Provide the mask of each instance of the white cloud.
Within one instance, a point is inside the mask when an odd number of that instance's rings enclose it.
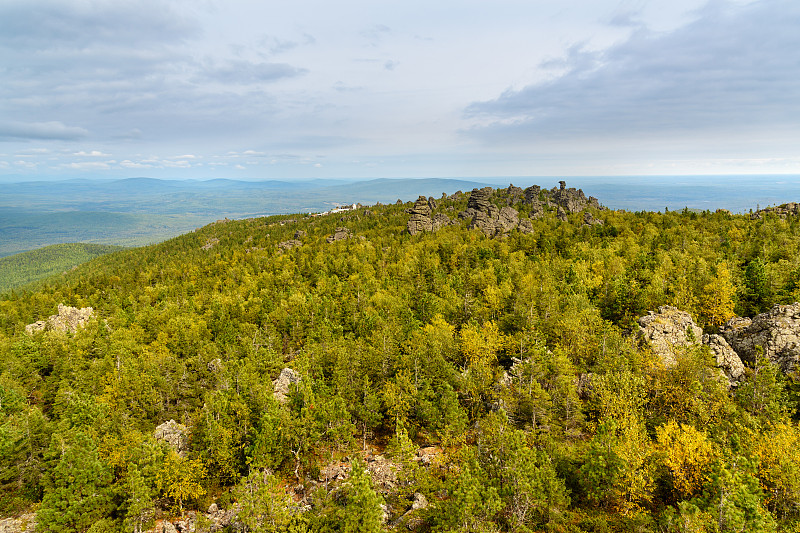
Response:
[[[764,0],[747,6],[707,9],[691,24],[665,34],[637,30],[627,40],[601,52],[573,48],[563,62],[566,72],[552,80],[505,92],[494,100],[475,103],[467,108],[466,115],[474,124],[473,134],[484,140],[527,143],[532,139],[583,139],[592,137],[658,135],[679,133],[690,136],[705,132],[793,125],[800,123],[800,68],[794,55],[785,51],[800,49],[800,4],[792,0]]]
[[[81,151],[73,153],[74,156],[89,157],[109,157],[110,155],[97,150],[93,150],[89,152]]]
[[[136,169],[149,168],[153,168],[153,165],[151,164],[139,162],[135,162],[128,160],[124,160],[120,162],[120,166],[125,168]]]
[[[91,161],[87,161],[85,162],[74,162],[63,165],[65,167],[74,170],[79,170],[83,171],[92,170],[107,170],[111,168],[109,164],[105,162]]]

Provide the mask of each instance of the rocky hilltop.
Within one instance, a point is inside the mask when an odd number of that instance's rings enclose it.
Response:
[[[567,220],[567,214],[584,212],[583,222],[590,225],[603,224],[588,210],[603,210],[597,198],[586,196],[581,189],[567,188],[565,181],[560,181],[559,186],[548,190],[536,185],[523,189],[510,184],[507,189],[477,188],[466,194],[459,192],[449,196],[443,195],[441,201],[420,196],[409,212],[411,216],[408,222],[407,229],[412,236],[422,232],[433,232],[450,225],[458,224],[460,219],[467,221],[469,229],[479,229],[489,237],[503,236],[515,229],[523,233],[530,233],[533,228],[530,220],[542,217],[549,212],[554,212],[561,221]],[[444,201],[455,201],[462,200],[464,196],[468,197],[466,209],[457,213],[457,219],[452,219],[445,213],[436,211]],[[527,216],[520,213],[521,209],[527,212]]]

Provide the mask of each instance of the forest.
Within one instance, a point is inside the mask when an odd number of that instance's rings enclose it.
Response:
[[[358,208],[325,216],[287,215],[217,222],[162,243],[100,256],[57,278],[1,295],[0,307],[0,516],[26,517],[21,526],[43,532],[181,531],[284,532],[338,531],[533,532],[791,532],[800,528],[800,377],[794,367],[800,348],[779,366],[757,345],[738,382],[728,381],[706,343],[675,347],[675,360],[667,364],[637,332],[639,318],[668,305],[688,313],[705,334],[714,334],[734,317],[752,317],[800,299],[800,216],[775,209],[737,215],[724,211],[636,212],[604,209],[576,191],[507,188]],[[25,328],[58,312],[60,305],[92,309],[92,318],[68,330]],[[476,211],[478,192],[489,202]]]
[[[60,274],[96,257],[122,249],[117,246],[80,243],[70,243],[47,246],[43,248],[6,257],[0,257],[0,293],[27,285],[38,280]]]

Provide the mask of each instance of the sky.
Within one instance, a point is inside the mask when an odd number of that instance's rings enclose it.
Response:
[[[1,0],[0,5],[0,181],[125,177],[254,179],[721,174],[800,174],[800,2],[793,0],[338,0]]]

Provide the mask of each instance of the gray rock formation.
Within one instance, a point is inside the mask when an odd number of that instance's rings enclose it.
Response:
[[[423,196],[419,196],[410,212],[411,216],[407,224],[407,230],[412,235],[427,231],[432,231],[432,221],[431,217],[432,209],[429,204],[427,199]]]
[[[499,210],[491,201],[493,190],[489,187],[481,189],[474,189],[469,198],[466,210],[458,214],[459,218],[470,220],[469,229],[479,228],[485,235],[490,237],[502,235],[520,227],[521,221],[518,211],[506,205]],[[523,226],[523,231],[530,232],[533,228],[528,220]]]
[[[210,238],[209,238],[203,246],[201,246],[201,249],[206,251],[210,250],[219,243],[219,239],[214,237]]]
[[[797,216],[800,212],[800,203],[791,202],[777,206],[764,208],[751,214],[751,219],[760,219],[769,214],[774,214],[782,218],[786,218],[790,216]]]
[[[332,243],[338,241],[347,239],[352,237],[352,232],[348,228],[344,227],[337,227],[334,234],[327,237],[326,240],[328,243]]]
[[[765,356],[772,362],[780,366],[783,371],[788,372],[796,368],[800,354],[800,303],[795,303],[791,305],[776,305],[771,309],[750,319],[737,317],[729,320],[721,330],[721,334],[741,359],[751,364],[755,363],[758,345],[762,348]]]
[[[179,456],[184,457],[187,449],[189,432],[186,426],[178,423],[174,420],[170,420],[157,426],[154,432],[154,438],[158,441],[164,442],[170,446]]]
[[[714,357],[717,365],[727,378],[731,386],[736,386],[744,375],[744,366],[740,358],[721,335],[703,335],[701,328],[696,325],[689,313],[670,306],[661,306],[657,313],[651,312],[646,316],[639,318],[638,323],[639,327],[638,335],[648,343],[652,350],[661,360],[665,367],[673,366],[677,361],[676,357],[682,348],[703,345],[707,346]]]
[[[660,306],[657,313],[651,311],[648,315],[638,318],[638,336],[646,340],[655,354],[660,357],[665,366],[673,366],[676,362],[677,349],[699,344],[703,334],[702,329],[695,324],[692,318],[688,313],[671,306]]]
[[[702,339],[702,343],[708,346],[711,353],[714,357],[717,365],[725,374],[732,384],[737,383],[744,377],[745,368],[739,356],[721,335],[714,334],[712,335],[703,335]]]
[[[300,246],[303,244],[302,241],[296,239],[293,239],[279,243],[278,247],[283,250],[288,250],[294,247]]]
[[[549,193],[550,200],[556,205],[562,207],[567,213],[575,213],[580,212],[588,208],[593,208],[600,209],[599,201],[593,197],[586,197],[582,190],[573,188],[566,188],[566,181],[559,181],[559,188],[553,188]]]
[[[604,225],[604,220],[595,219],[593,215],[589,211],[585,211],[583,219],[584,225],[591,225],[589,226],[598,225]]]
[[[422,232],[434,232],[453,223],[447,215],[440,213],[432,216],[432,211],[438,207],[436,200],[431,197],[426,199],[424,196],[420,196],[416,201],[414,206],[410,211],[411,216],[406,227],[408,231],[412,236]]]
[[[55,331],[64,333],[68,332],[75,333],[79,328],[84,326],[94,315],[92,307],[78,308],[58,304],[58,314],[50,316],[46,321],[39,321],[25,326],[26,333],[30,334],[41,331]]]
[[[274,391],[273,397],[281,403],[286,403],[291,386],[301,382],[301,377],[297,372],[290,368],[284,368],[277,379],[273,381]]]

